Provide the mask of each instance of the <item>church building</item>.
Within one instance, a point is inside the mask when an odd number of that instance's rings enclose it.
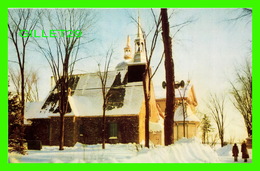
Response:
[[[134,41],[135,46],[133,50],[130,45],[131,41],[128,35],[124,50],[124,60],[117,65],[113,71],[108,71],[107,83],[106,87],[107,91],[106,121],[105,130],[106,143],[130,143],[143,144],[145,139],[145,106],[143,84],[143,76],[146,66],[146,58],[143,35],[140,24],[140,19],[138,19],[138,24],[137,35]],[[101,81],[98,73],[87,73],[69,76],[69,95],[68,100],[69,102],[68,111],[65,115],[65,135],[64,146],[73,146],[78,142],[86,144],[93,144],[102,143],[103,96],[102,95]],[[60,126],[59,105],[59,91],[56,85],[53,88],[46,99],[42,102],[29,103],[26,107],[25,118],[28,124],[26,131],[26,140],[40,140],[43,145],[59,145],[59,132]],[[197,102],[193,86],[188,82],[184,87],[175,89],[176,99],[175,97],[174,139],[177,140],[185,136],[189,138],[197,135],[198,128],[200,121],[195,115]],[[156,145],[164,145],[164,122],[165,98],[156,99],[152,82],[151,85],[149,130],[150,142]]]
[[[144,41],[139,19],[136,39],[134,40],[135,46],[133,54],[130,45],[130,38],[128,35],[126,46],[124,49],[124,61],[118,64],[114,71],[108,71],[107,84],[107,92],[108,100],[106,110],[106,143],[135,143],[140,144],[144,142],[145,136],[145,108],[143,88],[143,76],[146,66],[146,60],[144,46]],[[87,73],[83,74],[74,75],[69,78],[69,83],[70,93],[68,99],[69,101],[68,112],[65,116],[65,146],[73,146],[78,142],[86,144],[91,144],[102,143],[102,109],[103,101],[101,83],[98,73]],[[57,86],[54,87],[45,101],[41,103],[32,103],[27,105],[25,114],[25,118],[31,123],[27,130],[27,139],[36,140],[41,140],[43,145],[59,145],[59,132],[60,124],[59,120],[58,98],[59,92]],[[154,91],[152,86],[150,105],[151,106],[150,125],[150,139],[155,144],[163,144],[163,119],[156,101]]]

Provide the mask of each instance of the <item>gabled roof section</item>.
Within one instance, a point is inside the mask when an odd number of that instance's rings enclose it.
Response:
[[[144,98],[142,82],[135,82],[127,83],[127,69],[122,71],[109,71],[108,73],[106,89],[107,89],[108,102],[106,110],[106,115],[138,115],[142,106]],[[68,115],[84,117],[93,116],[101,116],[102,114],[103,99],[102,95],[101,82],[99,77],[97,73],[86,73],[88,74],[75,75],[71,77],[69,82],[69,86],[71,90],[71,94],[68,98],[69,102],[69,108],[68,113],[64,116],[70,116]],[[28,119],[39,118],[46,118],[54,116],[59,116],[58,110],[59,96],[59,91],[56,85],[44,102],[38,104],[36,109],[31,112],[30,108],[26,114]]]
[[[185,117],[185,121],[189,121],[200,122],[200,120],[199,119],[191,109],[189,105],[183,106],[184,105],[179,105],[175,111],[174,117],[174,121],[182,121],[184,120],[183,117],[184,116],[183,113],[184,111]]]
[[[126,78],[127,70],[119,72],[117,71],[111,71],[108,73],[107,88],[108,103],[107,106],[106,115],[126,115],[139,114],[142,105],[143,99],[143,91],[142,82],[127,83],[127,76]],[[101,85],[100,79],[96,73],[86,74],[80,78],[78,85],[75,90],[74,95],[69,97],[69,101],[71,105],[73,113],[77,116],[102,116],[102,109],[103,101]]]
[[[193,106],[197,106],[197,102],[196,95],[194,90],[194,86],[191,83],[187,82],[189,83],[182,88],[181,87],[177,89],[175,89],[175,97],[176,99],[180,99],[184,98],[184,99],[188,100],[189,103],[195,105]]]
[[[27,104],[26,102],[25,109],[25,119],[40,118],[48,118],[48,115],[42,114],[40,112],[42,105],[43,107],[43,102],[28,102]]]
[[[59,94],[60,88],[57,86],[59,85],[58,82],[50,93],[46,100],[45,100],[40,112],[46,113],[54,113],[54,114],[59,112],[58,106],[59,98]],[[69,89],[74,90],[77,85],[79,80],[79,76],[77,75],[72,75],[74,76],[70,76],[70,78],[68,80]],[[71,109],[69,105],[67,113],[70,113],[71,111]],[[73,91],[70,93],[73,94]],[[59,80],[58,81],[59,83]]]

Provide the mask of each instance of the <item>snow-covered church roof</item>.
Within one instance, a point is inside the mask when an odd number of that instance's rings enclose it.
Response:
[[[139,114],[143,101],[143,91],[142,82],[132,82],[128,83],[127,78],[127,70],[122,70],[120,71],[109,71],[107,81],[108,103],[106,113],[106,115],[135,115]],[[71,96],[69,96],[69,112],[65,116],[73,115],[74,116],[102,116],[102,111],[103,99],[102,95],[101,82],[99,77],[97,73],[88,73],[86,74],[76,75],[70,80]],[[59,116],[58,109],[58,91],[56,87],[50,93],[46,100],[42,103],[28,104],[27,108],[25,115],[26,119],[41,118],[47,118],[53,116]]]
[[[48,115],[42,115],[41,116],[40,111],[43,105],[43,102],[28,102],[30,103],[26,103],[25,108],[25,119],[34,118],[48,118]]]
[[[175,111],[174,116],[174,121],[182,121],[184,120],[183,117],[184,116],[183,113],[185,114],[185,121],[191,121],[200,122],[200,120],[195,114],[195,112],[193,112],[189,105],[183,106],[184,105],[179,105]]]
[[[106,111],[106,115],[126,115],[139,114],[142,105],[143,99],[143,91],[142,82],[138,82],[126,83],[126,70],[120,72],[118,71],[113,71],[109,72],[108,79],[107,87],[108,93],[108,106]],[[103,101],[101,85],[100,79],[99,79],[97,74],[87,74],[82,76],[79,81],[73,96],[69,96],[69,100],[72,110],[76,116],[102,116],[102,109]]]

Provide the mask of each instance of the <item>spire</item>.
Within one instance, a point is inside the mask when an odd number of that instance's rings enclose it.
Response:
[[[130,47],[130,36],[128,34],[127,38],[127,42],[126,47]]]
[[[144,62],[146,61],[144,48],[144,43],[143,34],[142,30],[141,25],[139,14],[138,15],[138,23],[137,34],[137,38],[135,40],[135,47],[134,62]]]
[[[131,49],[130,44],[130,37],[128,34],[127,39],[126,47],[124,49],[124,58],[125,60],[132,59]]]
[[[142,28],[141,27],[140,16],[138,16],[138,27],[137,38],[142,39],[143,39]]]

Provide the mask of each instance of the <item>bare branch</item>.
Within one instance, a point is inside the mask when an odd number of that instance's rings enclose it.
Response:
[[[179,33],[183,28],[196,21],[196,19],[192,18],[188,19],[188,20],[178,24],[176,24],[170,27],[172,28],[176,28],[177,29],[174,33],[172,37],[174,37],[172,38],[176,37],[177,33]]]
[[[164,57],[165,57],[165,54],[163,53],[159,62],[151,77],[151,80],[156,73],[159,68],[159,66],[160,66],[162,62]]]
[[[109,71],[109,69],[112,58],[114,52],[112,48],[106,52],[105,60],[104,65],[104,67],[102,71],[101,68],[101,64],[102,63],[98,62],[98,70],[97,74],[101,82],[101,86],[103,101],[102,109],[103,113],[102,124],[102,149],[105,149],[105,132],[106,126],[105,128],[106,122],[106,114],[108,99],[110,97],[107,93],[107,83]]]
[[[223,96],[219,97],[215,94],[210,94],[209,97],[208,101],[206,103],[207,107],[210,112],[210,114],[214,120],[217,126],[218,130],[219,137],[221,141],[221,146],[224,146],[224,138],[225,120],[225,116],[226,116],[224,111],[225,105],[225,97]]]
[[[229,81],[231,86],[231,94],[233,97],[231,100],[233,104],[240,113],[243,116],[248,135],[249,136],[253,135],[252,134],[252,73],[251,64],[250,60],[247,60],[242,67],[241,65],[240,68],[236,68],[236,71],[235,76],[236,80],[234,81]]]
[[[58,106],[61,121],[60,136],[60,150],[63,150],[64,138],[64,115],[68,112],[69,104],[68,102],[69,82],[72,77],[73,72],[76,62],[84,58],[83,57],[78,59],[78,54],[84,39],[89,40],[85,35],[85,37],[79,36],[69,36],[72,34],[71,31],[79,30],[83,32],[89,32],[89,28],[93,25],[93,20],[92,16],[89,12],[89,10],[83,9],[47,9],[41,10],[40,27],[44,30],[60,30],[59,35],[49,38],[48,36],[43,39],[40,39],[44,42],[38,42],[41,40],[35,40],[38,47],[38,51],[42,53],[46,59],[49,64],[53,74],[54,79],[56,83],[56,88],[58,92],[59,100],[58,99],[59,107]]]
[[[37,9],[9,9],[8,11],[9,21],[8,19],[8,24],[9,38],[13,44],[15,48],[17,59],[19,66],[19,75],[21,78],[21,82],[19,90],[21,95],[21,106],[22,124],[23,124],[25,101],[26,101],[25,96],[25,63],[27,46],[29,42],[30,36],[25,37],[20,35],[20,31],[23,30],[31,31],[35,28],[38,23]]]

